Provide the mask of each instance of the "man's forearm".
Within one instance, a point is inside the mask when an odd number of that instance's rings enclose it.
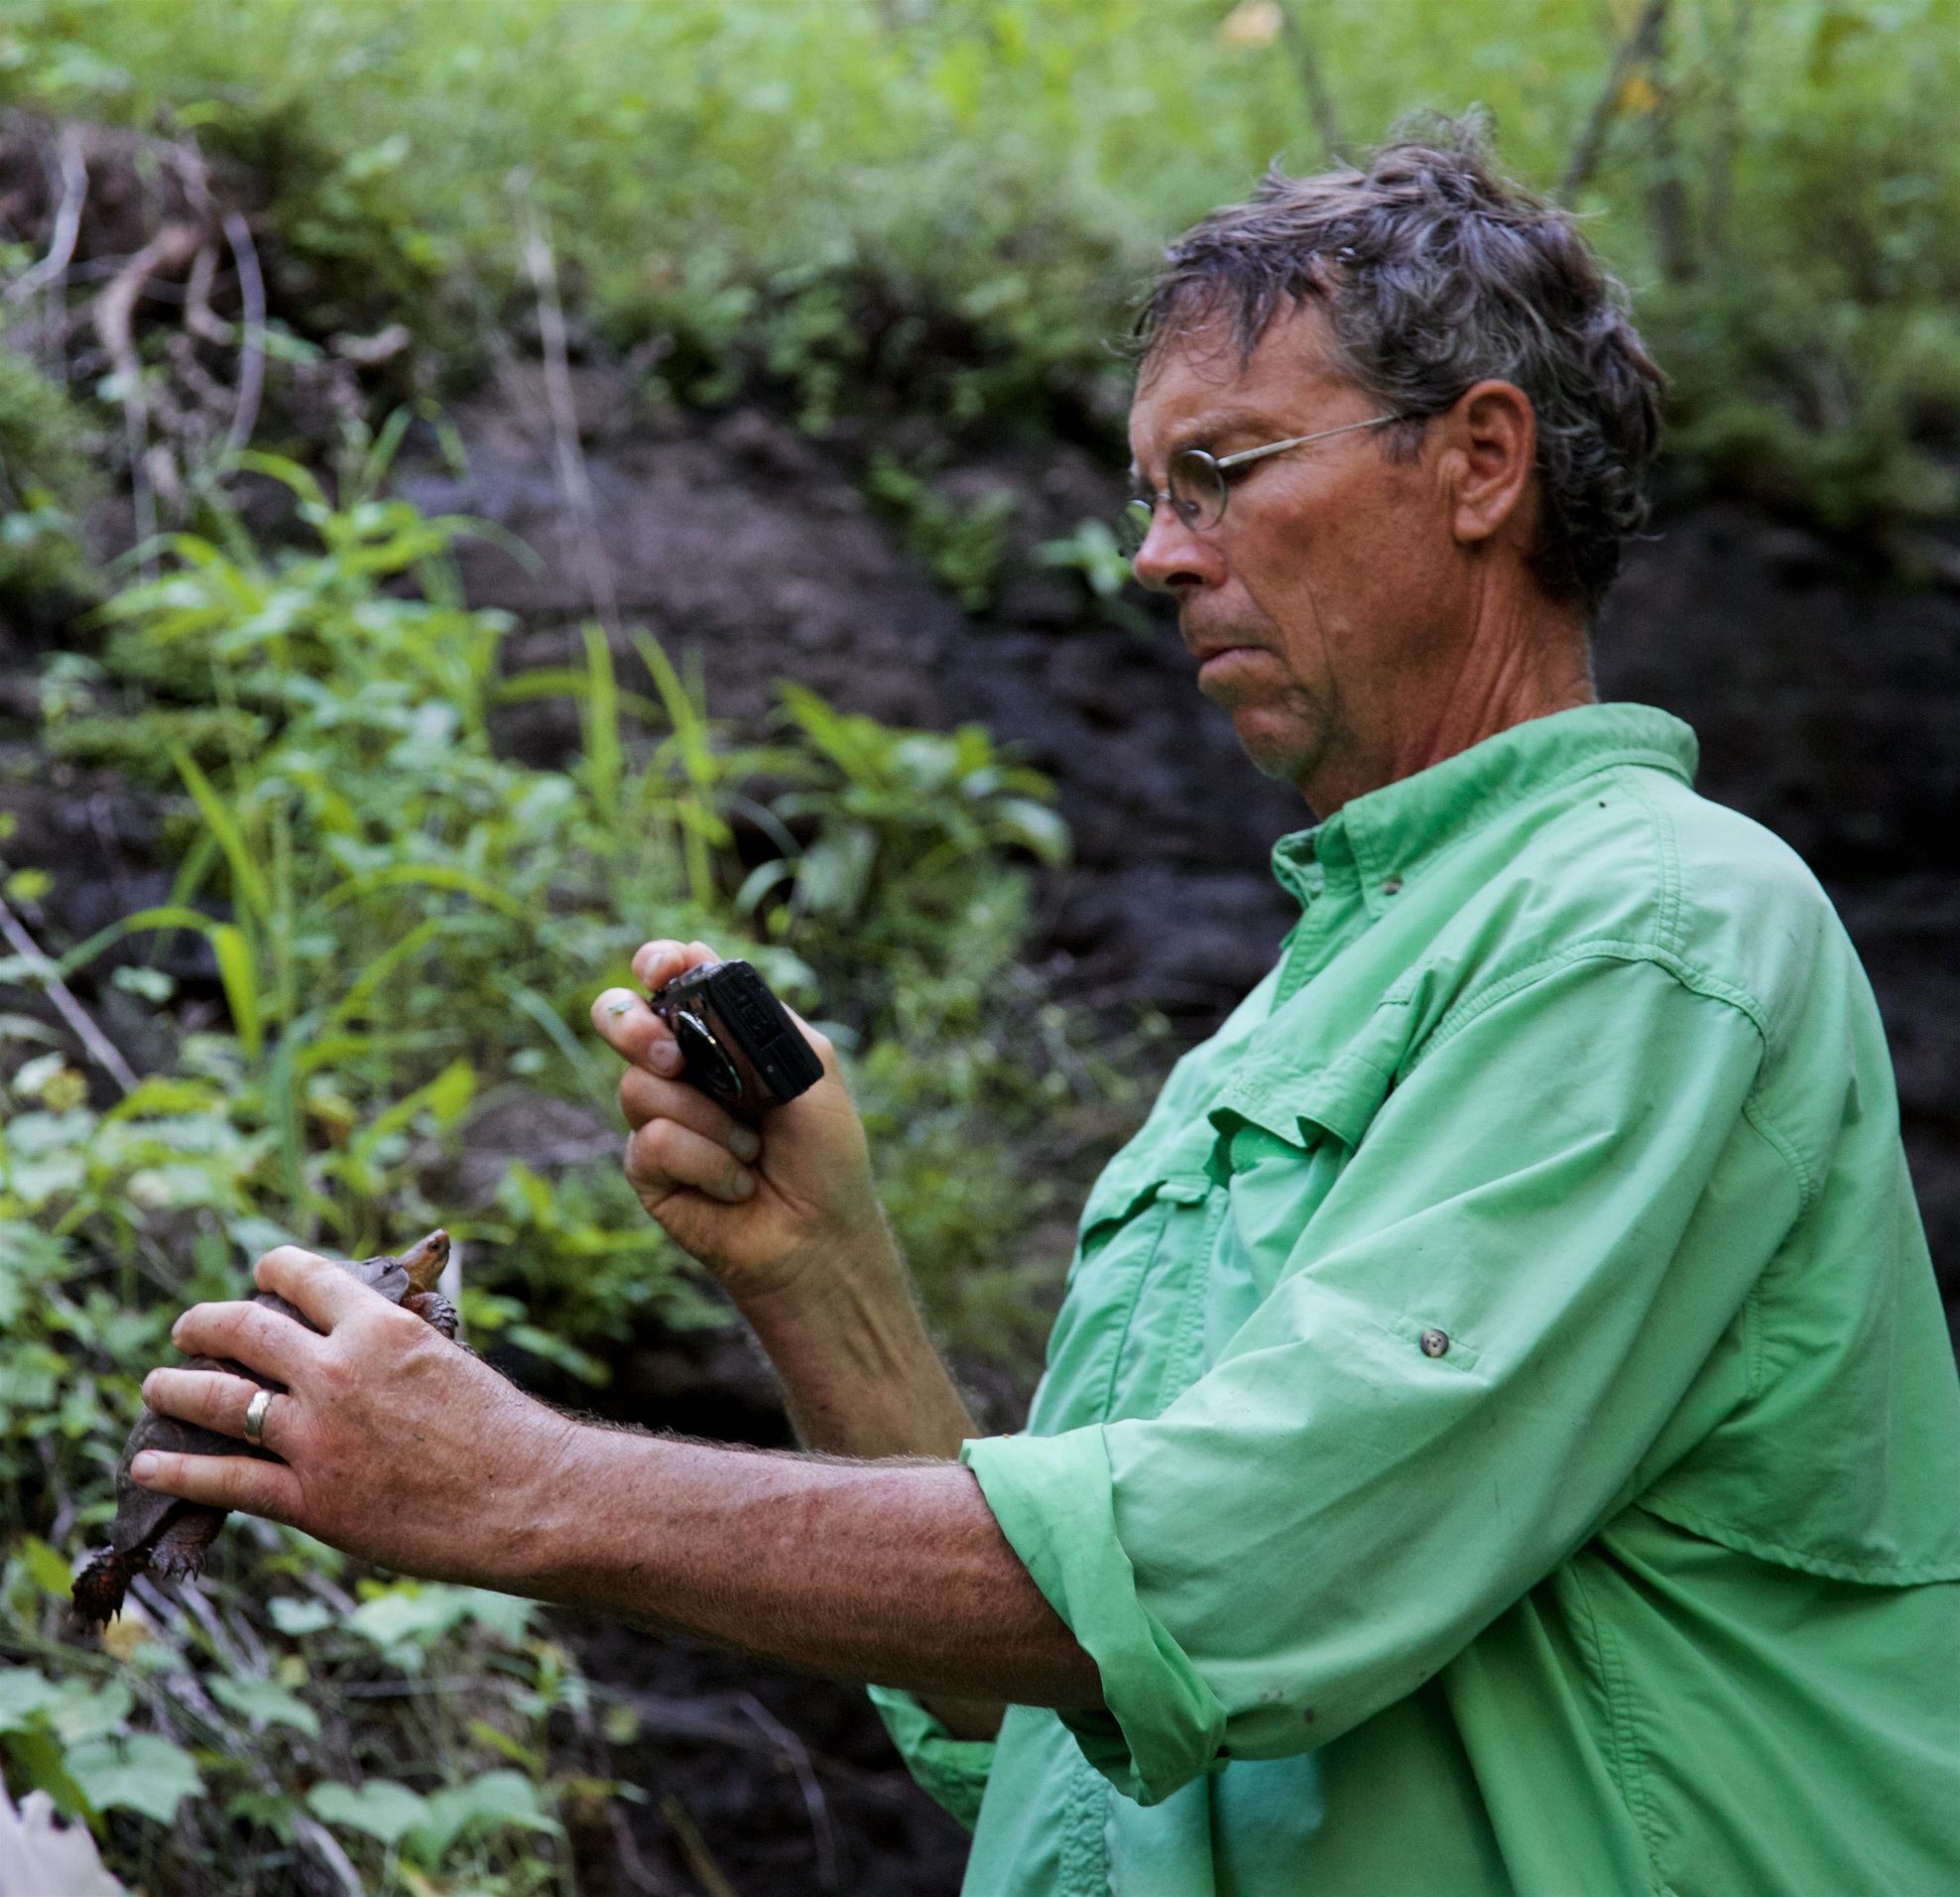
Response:
[[[793,1426],[804,1447],[834,1454],[871,1459],[904,1455],[955,1459],[962,1442],[979,1431],[919,1317],[896,1246],[886,1238],[879,1257],[855,1271],[826,1273],[815,1290],[766,1303],[747,1303],[741,1308],[781,1378]]]
[[[888,1240],[873,1270],[826,1278],[824,1297],[750,1309],[745,1312],[778,1372],[797,1438],[807,1449],[864,1458],[903,1456],[956,1457],[961,1442],[979,1431],[919,1319],[896,1245]],[[1002,1701],[937,1694],[923,1697],[928,1708],[959,1738],[989,1738],[998,1731],[1006,1708]],[[884,1286],[882,1297],[867,1293],[866,1285]]]
[[[970,1471],[946,1462],[857,1463],[723,1448],[585,1428],[571,1437],[542,1519],[527,1525],[496,1584],[743,1648],[804,1670],[963,1698],[1073,1707],[1101,1705],[1098,1672],[1008,1546]]]

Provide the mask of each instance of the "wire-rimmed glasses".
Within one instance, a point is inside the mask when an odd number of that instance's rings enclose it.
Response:
[[[1390,413],[1217,457],[1202,448],[1186,447],[1171,456],[1166,469],[1168,484],[1165,490],[1137,492],[1123,510],[1118,537],[1125,556],[1134,556],[1147,536],[1159,504],[1167,501],[1178,518],[1193,531],[1209,531],[1223,518],[1229,494],[1228,470],[1286,450],[1352,432],[1377,428],[1404,417]]]

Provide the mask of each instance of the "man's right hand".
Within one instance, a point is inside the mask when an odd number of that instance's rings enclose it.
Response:
[[[683,1063],[673,1034],[638,994],[614,987],[594,1001],[591,1017],[600,1034],[630,1065],[620,1086],[620,1101],[631,1129],[625,1170],[643,1204],[675,1242],[709,1269],[745,1310],[837,1290],[835,1275],[859,1273],[901,1284],[904,1273],[875,1196],[865,1135],[829,1040],[792,1015],[822,1064],[823,1077],[799,1096],[769,1111],[753,1129],[678,1077]],[[694,966],[720,958],[702,942],[653,941],[633,957],[634,976],[653,992]],[[884,1281],[858,1289],[886,1291]]]

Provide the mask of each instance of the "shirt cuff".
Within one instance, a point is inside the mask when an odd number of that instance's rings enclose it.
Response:
[[[960,1740],[911,1693],[873,1685],[867,1692],[913,1776],[920,1787],[968,1831],[974,1831],[982,1798],[997,1750],[993,1739]]]
[[[960,1459],[972,1470],[1004,1534],[1043,1594],[1098,1667],[1107,1710],[1061,1710],[1058,1715],[1090,1763],[1140,1806],[1156,1804],[1221,1761],[1226,1709],[1175,1641],[1140,1598],[1137,1578],[1116,1530],[1113,1474],[1101,1425],[1044,1437],[1021,1436],[974,1439],[961,1444]]]

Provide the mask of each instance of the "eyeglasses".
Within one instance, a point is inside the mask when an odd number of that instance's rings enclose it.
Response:
[[[1392,413],[1295,438],[1290,438],[1218,458],[1196,446],[1182,449],[1171,457],[1167,468],[1168,488],[1159,492],[1138,492],[1124,508],[1118,540],[1126,556],[1134,556],[1149,533],[1159,504],[1167,500],[1176,516],[1193,531],[1208,531],[1223,518],[1229,494],[1227,470],[1315,442],[1362,430],[1369,430],[1406,418]]]

